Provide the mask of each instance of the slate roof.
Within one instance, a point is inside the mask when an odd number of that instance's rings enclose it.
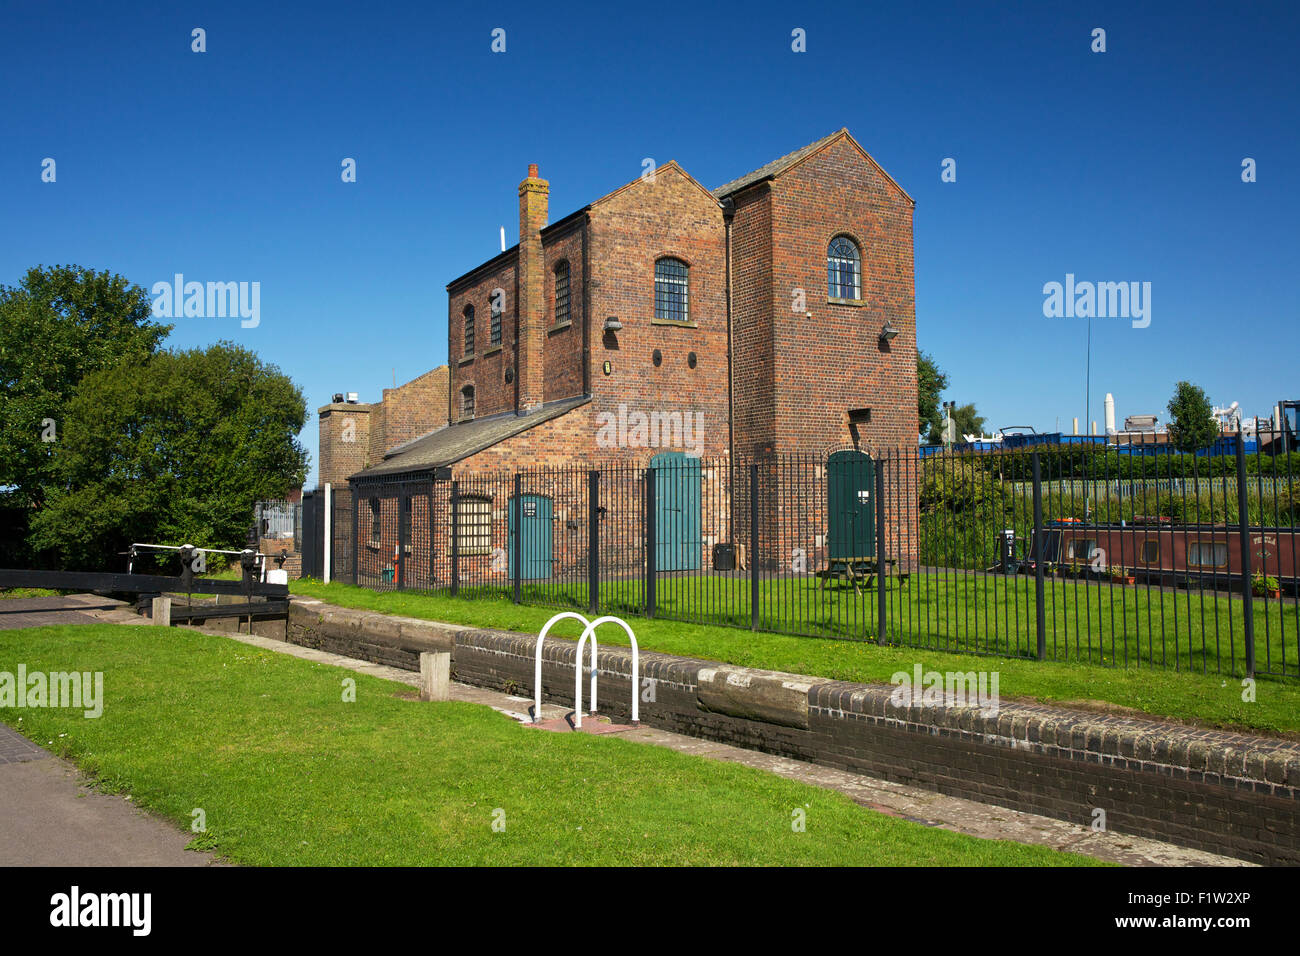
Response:
[[[841,135],[847,133],[847,128],[843,128],[815,142],[776,159],[748,174],[725,184],[712,191],[716,198],[721,199],[759,181],[774,177],[808,156],[816,152]]]
[[[453,464],[545,422],[555,419],[590,401],[589,397],[584,396],[550,403],[524,416],[510,411],[451,425],[414,440],[389,452],[381,463],[348,477],[350,481],[429,471]]]

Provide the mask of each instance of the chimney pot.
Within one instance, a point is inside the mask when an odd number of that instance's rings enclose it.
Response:
[[[539,176],[538,164],[534,163],[529,165],[528,170],[528,178],[538,178]]]

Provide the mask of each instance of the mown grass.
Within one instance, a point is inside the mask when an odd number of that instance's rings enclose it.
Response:
[[[1212,727],[1285,734],[1300,734],[1300,685],[1292,679],[1258,679],[1253,701],[1243,700],[1245,688],[1239,678],[1142,665],[1110,666],[1076,660],[1039,662],[1027,658],[950,652],[937,647],[897,647],[857,641],[793,636],[712,625],[630,617],[641,647],[672,654],[847,681],[886,683],[899,671],[912,672],[915,663],[934,671],[998,671],[1001,697],[1063,703],[1097,702],[1097,706],[1126,708],[1157,717]],[[556,609],[513,603],[502,593],[480,590],[472,597],[373,590],[336,582],[328,585],[306,579],[291,583],[291,592],[343,606],[472,626],[537,633]],[[627,643],[619,628],[601,632],[602,642]],[[554,633],[571,635],[573,622],[561,622]]]
[[[244,864],[273,865],[1092,865],[1098,861],[1037,847],[972,838],[867,811],[841,795],[751,769],[615,738],[552,733],[526,728],[482,705],[413,702],[403,685],[185,630],[90,625],[0,631],[0,671],[103,671],[105,699],[101,718],[85,719],[78,710],[0,709],[0,719],[95,775],[105,790],[130,793],[136,803],[189,828],[196,808],[204,811],[207,831],[192,843]],[[356,681],[355,702],[343,700],[343,680]],[[806,816],[804,833],[791,826],[798,809]]]

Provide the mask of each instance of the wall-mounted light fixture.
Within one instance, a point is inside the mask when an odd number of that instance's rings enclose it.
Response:
[[[881,345],[885,345],[898,335],[898,330],[894,328],[891,324],[887,322],[879,335],[879,341]]]

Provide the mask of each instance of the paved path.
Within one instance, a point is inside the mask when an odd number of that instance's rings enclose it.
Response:
[[[52,755],[0,724],[0,866],[206,866],[215,861],[211,854],[184,850],[191,837],[168,822],[146,814],[122,797],[93,792],[73,765]]]
[[[79,624],[94,623],[99,619],[88,612],[116,609],[123,606],[122,602],[98,597],[92,594],[77,594],[79,595],[0,599],[0,629],[13,629],[52,625]]]

